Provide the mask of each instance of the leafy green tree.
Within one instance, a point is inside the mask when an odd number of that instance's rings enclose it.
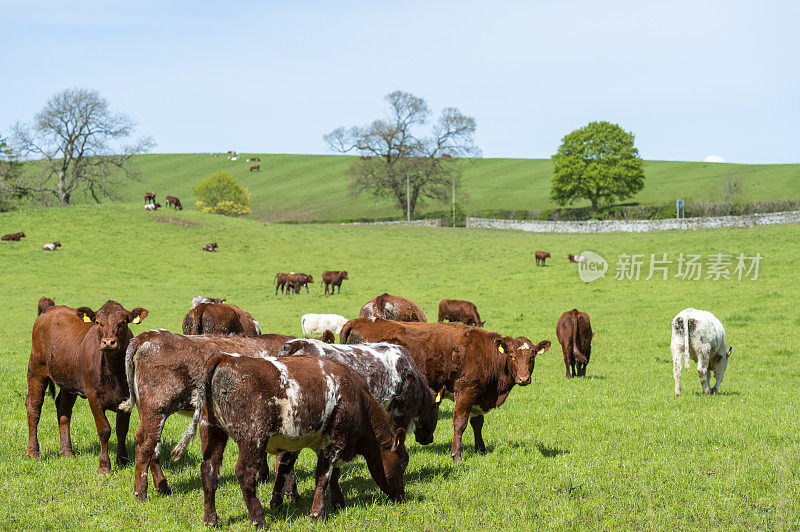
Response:
[[[197,198],[196,205],[204,212],[233,216],[243,215],[250,212],[249,206],[251,197],[248,189],[240,186],[237,180],[226,172],[220,171],[207,178],[193,188],[193,195]]]
[[[18,202],[26,195],[25,191],[21,188],[18,182],[21,170],[21,164],[16,158],[14,150],[8,146],[5,138],[0,137],[0,212],[4,212],[14,210],[18,207]]]
[[[603,121],[591,123],[566,135],[556,154],[552,156],[554,171],[550,198],[560,205],[571,204],[578,200],[585,199],[591,202],[593,211],[597,211],[601,202],[608,203],[630,197],[640,191],[644,186],[644,163],[634,145],[634,134],[625,131],[618,125]]]

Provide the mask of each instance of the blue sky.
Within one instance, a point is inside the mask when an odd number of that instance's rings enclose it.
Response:
[[[275,153],[328,153],[321,135],[339,126],[362,125],[384,114],[383,95],[400,88],[425,98],[434,110],[453,105],[478,121],[476,140],[486,157],[550,157],[566,133],[593,120],[609,120],[636,134],[636,143],[645,159],[698,160],[712,154],[734,163],[800,163],[800,31],[800,2],[615,1],[371,2],[194,2],[0,1],[0,134],[5,135],[16,120],[29,121],[52,93],[71,86],[97,89],[118,109],[138,121],[138,133],[154,136],[158,153],[228,151]]]

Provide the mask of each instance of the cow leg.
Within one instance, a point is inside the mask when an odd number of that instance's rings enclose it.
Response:
[[[56,399],[56,409],[59,426],[60,440],[60,450],[63,457],[68,458],[74,458],[70,433],[70,423],[72,412],[77,396],[61,390]]]
[[[218,517],[215,504],[215,494],[219,484],[219,478],[224,450],[228,440],[228,435],[220,428],[201,423],[200,428],[201,443],[203,460],[201,464],[201,474],[204,496],[204,525],[217,525]]]
[[[680,350],[677,346],[671,349],[673,361],[673,371],[675,386],[675,395],[679,396],[682,392],[681,379],[683,364],[683,346],[680,346]]]
[[[699,377],[701,384],[703,394],[711,394],[710,384],[709,383],[709,374],[708,370],[709,364],[709,354],[706,352],[698,352],[698,363],[697,368]]]
[[[711,391],[712,394],[717,394],[720,386],[723,380],[726,367],[727,363],[723,364],[721,357],[717,361],[714,366],[713,371],[715,379],[715,384]],[[722,357],[726,357],[726,354],[723,354]]]
[[[106,476],[110,476],[111,472],[110,458],[108,452],[108,444],[111,433],[111,427],[104,410],[98,403],[96,397],[90,396],[87,398],[89,402],[90,408],[94,418],[100,443],[99,474]]]
[[[330,480],[331,501],[331,505],[334,510],[341,510],[345,505],[345,500],[339,484],[340,471],[340,467],[334,467],[332,473]]]
[[[293,475],[294,464],[300,452],[283,452],[275,458],[278,462],[276,469],[276,477],[273,489],[270,505],[271,509],[278,509],[283,503],[284,494],[288,478]]]
[[[458,461],[461,459],[462,445],[462,437],[468,423],[470,412],[475,400],[475,396],[474,392],[458,392],[454,395],[455,405],[453,416],[454,434],[451,449],[451,456],[454,461]]]
[[[159,463],[160,440],[162,431],[167,417],[163,415],[153,416],[145,404],[139,403],[140,423],[134,439],[134,459],[135,466],[134,475],[134,494],[140,502],[146,499],[148,486],[147,471],[149,466],[153,476],[153,482],[159,492],[166,494],[171,493],[165,477]]]
[[[332,460],[319,451],[315,475],[316,481],[316,487],[310,515],[314,521],[324,518],[324,496],[325,490],[333,473],[335,458]]]
[[[470,424],[472,427],[474,435],[475,447],[476,452],[480,454],[486,454],[486,450],[484,441],[482,437],[482,429],[484,421],[484,415],[474,416],[470,418]]]
[[[47,385],[47,378],[43,379],[33,375],[29,364],[27,380],[28,380],[28,391],[25,402],[26,406],[29,438],[27,450],[27,454],[28,458],[35,459],[39,459],[39,447],[37,430]]]
[[[576,362],[574,359],[570,359],[570,365],[571,373],[572,377],[573,377],[577,376],[576,367]]]
[[[567,379],[571,378],[569,362],[569,355],[566,349],[568,349],[562,346],[562,350],[566,371],[566,377]]]
[[[338,292],[336,292],[340,294],[341,288],[341,283],[339,283],[338,286]]]
[[[160,465],[160,456],[162,444],[161,439],[163,430],[167,416],[162,416],[159,425],[156,443],[153,455],[150,461],[150,468],[153,480],[153,484],[158,492],[164,495],[169,495],[172,493]]]
[[[117,442],[116,465],[119,467],[125,466],[129,460],[126,444],[127,435],[129,428],[131,414],[128,412],[116,412],[116,432]]]
[[[259,528],[267,528],[263,508],[257,496],[257,486],[258,474],[262,467],[262,462],[267,459],[265,450],[259,448],[257,442],[243,442],[239,447],[239,457],[236,464],[235,470],[245,502],[251,522],[255,526]]]

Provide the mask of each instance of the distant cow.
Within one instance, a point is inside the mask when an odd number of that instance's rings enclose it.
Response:
[[[212,334],[238,334],[246,336],[255,336],[260,334],[259,324],[250,314],[236,306],[230,304],[200,303],[189,311],[184,317],[182,327],[183,333],[189,335]]]
[[[424,312],[416,303],[409,299],[398,296],[389,295],[388,293],[384,293],[371,300],[360,309],[359,317],[364,318],[374,317],[397,321],[416,322],[426,322],[427,318]]]
[[[438,322],[443,322],[447,320],[451,322],[460,322],[466,325],[483,327],[486,321],[481,321],[476,306],[472,303],[468,301],[444,299],[439,304]]]
[[[151,211],[156,211],[157,209],[162,207],[160,203],[155,203],[153,204],[148,204],[144,205],[144,210]]]
[[[277,295],[279,287],[282,294],[283,293],[286,285],[289,274],[285,273],[277,273],[274,278],[275,286],[275,295]]]
[[[483,417],[486,412],[502,405],[515,385],[525,386],[530,383],[536,356],[549,350],[550,341],[544,340],[536,344],[524,337],[511,338],[477,328],[443,323],[408,323],[371,318],[359,318],[348,322],[343,328],[340,337],[342,343],[380,342],[384,341],[405,347],[434,391],[439,391],[439,399],[444,397],[456,401],[453,415],[454,431],[451,453],[453,460],[460,461],[462,452],[462,436],[468,421],[474,429],[476,451],[484,455],[486,451],[482,435]]]
[[[203,303],[210,303],[217,304],[224,303],[227,299],[212,298],[201,296],[195,296],[192,300],[191,305],[191,309],[195,308],[198,304]]]
[[[55,303],[53,299],[48,297],[41,297],[38,301],[37,312],[37,316],[42,314],[49,308],[55,306]]]
[[[43,250],[46,251],[56,251],[58,247],[62,247],[60,241],[54,241],[56,242],[47,243],[43,245]]]
[[[5,241],[20,241],[21,238],[25,237],[25,236],[24,232],[19,232],[17,233],[12,233],[4,235],[0,238],[0,240]]]
[[[137,335],[130,343],[125,358],[125,368],[131,396],[125,406],[130,409],[136,403],[140,422],[135,438],[135,473],[134,493],[139,501],[146,499],[148,482],[147,471],[149,466],[157,490],[165,495],[171,491],[159,463],[162,431],[168,417],[177,412],[191,411],[197,404],[197,388],[203,377],[203,369],[207,360],[217,353],[234,352],[248,356],[272,356],[278,348],[294,336],[267,334],[253,337],[208,335],[192,336],[177,334],[164,330],[151,330]],[[193,430],[197,419],[193,419],[191,426]],[[181,452],[176,452],[174,456],[179,457]]]
[[[586,257],[582,255],[579,255],[567,254],[567,258],[570,262],[575,263],[582,263],[587,261]]]
[[[314,284],[313,276],[302,273],[292,273],[294,272],[287,274],[286,281],[286,285],[287,293],[294,291],[295,294],[299,293],[301,287],[305,286],[308,294],[309,292],[308,284]]]
[[[214,243],[205,244],[202,248],[203,251],[212,252],[216,252],[218,245],[216,242],[212,242]]]
[[[301,317],[301,329],[304,336],[308,336],[318,334],[322,334],[327,330],[338,335],[345,323],[349,320],[341,315],[333,314],[306,314]]]
[[[156,194],[151,192],[147,192],[145,193],[144,194],[144,199],[145,203],[156,203]]]
[[[323,518],[325,488],[330,482],[332,507],[342,507],[345,501],[339,483],[340,463],[352,461],[359,454],[365,457],[369,471],[377,484],[392,500],[401,500],[404,494],[403,476],[409,459],[404,443],[406,434],[402,427],[393,435],[386,414],[371,395],[364,378],[349,367],[329,360],[305,356],[258,359],[217,354],[208,361],[196,411],[202,412],[200,430],[203,459],[201,470],[204,493],[204,524],[213,525],[218,521],[215,504],[215,493],[218,485],[224,449],[230,437],[238,444],[237,474],[251,522],[266,529],[263,508],[257,496],[257,479],[266,461],[265,451],[274,454],[284,453],[277,472],[270,506],[276,510],[282,505],[285,482],[298,451],[308,447],[317,452],[316,489],[311,508],[311,519]]]
[[[536,251],[535,252],[535,261],[537,266],[546,266],[545,262],[547,258],[550,258],[550,254],[551,253],[538,250]]]
[[[585,376],[591,353],[591,343],[594,335],[592,331],[589,315],[574,309],[562,314],[557,323],[556,332],[557,337],[562,347],[563,356],[566,369],[566,378]]]
[[[259,162],[262,160],[258,157],[252,157],[248,160],[251,161],[255,162]]]
[[[728,347],[724,328],[719,320],[711,312],[691,308],[687,308],[676,315],[672,322],[671,352],[672,354],[676,396],[681,394],[681,377],[682,367],[688,370],[690,358],[697,362],[697,368],[703,394],[716,394],[722,382],[733,347]],[[710,380],[709,369],[713,370],[715,379],[714,387],[710,388]]]
[[[129,393],[124,364],[124,353],[133,335],[129,328],[130,323],[140,323],[149,312],[141,307],[128,311],[115,301],[107,301],[96,313],[86,306],[76,309],[64,306],[52,307],[37,318],[32,330],[32,345],[27,377],[28,391],[25,403],[28,423],[28,441],[27,456],[34,459],[39,457],[37,430],[46,388],[55,398],[59,426],[61,454],[65,457],[74,457],[69,430],[73,406],[78,396],[87,397],[100,441],[99,473],[109,475],[111,471],[108,449],[111,427],[105,414],[106,410],[116,411],[117,466],[127,463],[126,437],[130,418],[130,409],[121,408]],[[55,397],[55,386],[61,389]]]
[[[250,172],[255,171],[260,171],[260,164],[254,164],[250,166],[249,170]]]
[[[166,197],[167,207],[171,206],[179,210],[182,210],[182,206],[180,201],[177,197],[169,195],[167,195]]]
[[[348,275],[347,271],[323,271],[322,280],[324,284],[325,291],[325,295],[328,295],[329,285],[330,287],[330,293],[333,294],[336,287],[338,287],[339,294],[341,290],[341,285],[343,280],[348,280]]]

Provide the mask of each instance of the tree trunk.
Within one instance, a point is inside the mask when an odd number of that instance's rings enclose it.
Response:
[[[65,206],[69,205],[70,193],[66,191],[66,187],[65,183],[66,177],[66,170],[60,170],[58,178],[57,193],[60,205]]]

